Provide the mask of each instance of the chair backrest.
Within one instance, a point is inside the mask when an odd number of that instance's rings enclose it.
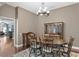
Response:
[[[42,46],[43,53],[44,51],[46,55],[46,53],[49,54],[52,52],[53,42],[53,38],[46,38],[48,39],[45,38],[43,42],[44,46],[43,44]]]
[[[37,38],[35,34],[36,33],[31,32],[29,33],[28,34],[28,38],[30,46],[36,46]]]
[[[29,38],[28,39],[29,34],[34,34],[34,36],[36,35],[32,32],[27,32],[29,33],[22,33],[23,44],[23,48],[28,48],[30,44],[28,43],[30,43]]]
[[[68,51],[66,51],[70,54],[73,44],[74,38],[71,37],[68,44]]]

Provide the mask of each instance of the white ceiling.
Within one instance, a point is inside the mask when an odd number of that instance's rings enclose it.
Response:
[[[27,10],[36,14],[36,13],[38,9],[41,5],[42,2],[4,2],[10,5],[15,7],[18,6]],[[77,3],[75,2],[43,2],[45,3],[44,6],[45,6],[49,9],[47,10],[52,10],[58,8],[66,6]]]

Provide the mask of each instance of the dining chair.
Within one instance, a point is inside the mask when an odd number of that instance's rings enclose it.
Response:
[[[30,46],[29,42],[28,35],[33,32],[28,32],[26,33],[22,33],[22,37],[23,43],[23,49],[29,48],[29,44]]]
[[[37,38],[35,34],[34,33],[30,33],[28,36],[30,43],[29,41],[30,45],[29,51],[30,50],[29,56],[33,56],[32,55],[36,57],[40,55],[41,53],[41,47],[39,43],[38,41],[37,43]]]
[[[23,49],[26,49],[28,45],[28,44],[27,41],[28,43],[27,39],[28,41],[27,37],[27,33],[22,33],[23,45]]]
[[[53,44],[52,49],[52,50],[54,57],[60,57],[60,54],[61,44]]]
[[[58,44],[58,41],[60,43],[59,39],[60,40],[61,39],[59,35],[51,34],[51,33],[47,36],[44,37],[48,38],[49,41],[49,38],[54,39],[50,42],[52,42],[52,47],[51,45],[53,56],[54,57],[55,57],[59,55],[58,50],[59,52],[61,44]]]
[[[70,39],[68,43],[63,44],[64,50],[60,52],[62,52],[62,56],[70,57],[71,50],[73,45],[74,39],[73,37],[70,37]]]
[[[53,38],[48,38],[46,39],[47,38],[43,39],[42,52],[43,57],[47,57],[54,56],[52,50]]]
[[[60,38],[56,39],[58,38],[54,37],[52,49],[53,49],[54,57],[60,57],[61,53],[60,52],[61,48],[64,52],[64,48],[63,45],[64,41]]]

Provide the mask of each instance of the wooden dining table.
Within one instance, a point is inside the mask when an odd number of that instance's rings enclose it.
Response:
[[[64,47],[62,47],[65,42],[66,41],[58,36],[40,36],[38,37],[37,38],[37,42],[40,43],[42,44],[40,45],[45,45],[54,46],[51,48],[54,48],[58,49],[59,53],[58,52],[58,56],[60,56],[60,52],[61,46],[63,50]]]
[[[61,49],[64,50],[63,44],[66,43],[64,39],[60,38],[60,36],[56,35],[52,36],[45,36],[41,38],[42,42],[42,44],[50,44],[48,45],[52,46],[52,48],[58,49],[59,54],[58,52],[57,54],[59,57],[61,55],[60,51]]]
[[[55,35],[51,36],[41,36],[37,37],[37,42],[40,42],[45,43],[43,42],[47,43],[46,42],[50,44],[49,42],[53,42],[53,44],[60,44],[58,45],[65,43],[65,40],[61,38],[59,37],[61,36]]]

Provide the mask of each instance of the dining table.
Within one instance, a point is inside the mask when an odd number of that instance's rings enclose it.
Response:
[[[43,42],[46,41],[44,42],[52,41],[53,43],[54,44],[61,44],[65,43],[65,41],[62,37],[61,39],[59,35],[46,36],[40,35],[42,36],[38,36],[37,38],[37,42],[45,43]],[[50,44],[50,43],[49,42],[49,44]]]
[[[37,42],[40,43],[42,44],[40,45],[47,45],[45,44],[52,45],[53,50],[54,48],[57,49],[58,49],[58,51],[57,55],[60,56],[60,51],[61,49],[64,50],[63,44],[66,43],[64,39],[60,38],[57,34],[57,37],[56,35],[54,36],[43,36],[39,37],[41,36],[37,37]]]

